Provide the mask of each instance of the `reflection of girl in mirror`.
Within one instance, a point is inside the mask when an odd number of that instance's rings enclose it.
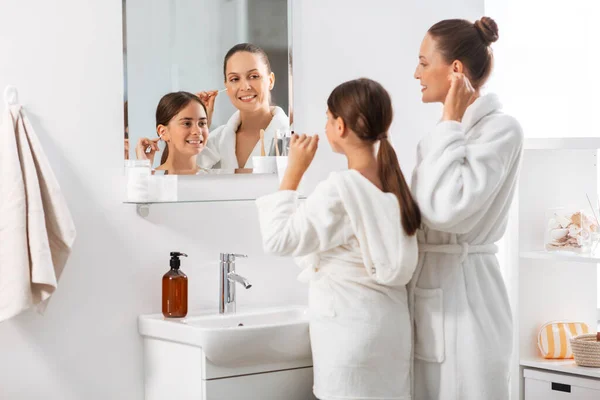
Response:
[[[159,137],[155,139],[141,138],[136,148],[137,159],[150,159],[151,165],[158,150],[158,141],[162,139],[166,144],[160,164],[155,170],[162,170],[169,174],[185,175],[198,173],[202,170],[197,164],[197,157],[204,150],[208,135],[207,113],[204,104],[196,95],[186,92],[173,92],[162,97],[156,109],[156,129]]]
[[[259,138],[261,129],[265,130],[264,141],[267,152],[277,129],[289,129],[289,121],[284,111],[279,107],[271,105],[271,92],[275,83],[275,76],[271,69],[270,63],[265,52],[257,46],[242,42],[229,50],[224,59],[224,76],[227,93],[231,102],[237,109],[228,122],[212,131],[209,138],[206,151],[199,157],[199,165],[205,168],[220,168],[225,169],[252,168],[252,156],[260,156]],[[199,93],[200,98],[204,101],[207,106],[210,120],[217,91]]]
[[[278,192],[258,199],[257,203],[264,250],[268,253],[295,257],[299,265],[305,268],[298,279],[309,282],[310,333],[314,370],[314,394],[320,399],[410,399],[410,381],[412,338],[406,286],[416,268],[418,256],[416,232],[421,222],[420,212],[401,171],[396,154],[387,136],[394,115],[389,94],[379,83],[366,78],[343,83],[335,88],[328,100],[326,135],[332,150],[347,157],[348,170],[332,173],[327,180],[321,182],[304,202],[299,202],[296,190],[302,177],[313,160],[318,144],[319,136],[292,135],[288,165]]]

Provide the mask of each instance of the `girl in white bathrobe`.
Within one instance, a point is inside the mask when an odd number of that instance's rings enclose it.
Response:
[[[260,130],[264,128],[264,136],[265,152],[269,152],[270,146],[275,135],[278,130],[283,131],[289,129],[289,119],[281,107],[271,106],[271,97],[270,93],[275,83],[275,76],[271,69],[267,54],[258,46],[246,43],[241,43],[230,49],[224,59],[224,76],[227,93],[233,106],[238,110],[232,116],[225,125],[220,126],[210,133],[207,148],[199,157],[199,165],[204,168],[216,168],[232,170],[238,169],[249,169],[253,167],[252,156],[261,156],[260,141]],[[197,94],[206,104],[210,119],[214,108],[214,104],[218,91],[201,92]]]
[[[331,94],[328,100],[326,135],[333,150],[346,156],[348,160],[348,171],[332,173],[304,202],[299,201],[296,190],[317,149],[319,137],[293,136],[288,165],[279,192],[257,199],[264,248],[267,253],[297,257],[298,264],[305,269],[298,279],[309,282],[310,333],[314,367],[314,394],[321,399],[410,399],[411,331],[406,286],[415,269],[418,255],[415,233],[420,224],[420,213],[401,172],[394,150],[387,138],[387,132],[392,121],[392,109],[390,97],[383,87],[372,80],[360,79],[341,84]]]
[[[444,20],[432,26],[422,42],[415,78],[421,81],[423,102],[442,102],[444,107],[442,119],[419,144],[417,165],[413,175],[412,189],[423,214],[425,228],[418,233],[420,257],[417,269],[409,287],[409,296],[415,328],[414,365],[414,399],[421,400],[507,400],[509,396],[509,375],[512,346],[512,322],[508,297],[495,254],[497,250],[495,243],[503,236],[518,176],[523,140],[522,129],[515,119],[501,111],[501,105],[495,94],[481,95],[480,89],[491,73],[493,59],[490,44],[498,39],[498,27],[492,19],[485,17],[474,23],[463,20]]]

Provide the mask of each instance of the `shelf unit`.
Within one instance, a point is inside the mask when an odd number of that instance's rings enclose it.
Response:
[[[578,138],[526,138],[524,145],[525,150],[587,150],[600,149],[600,138],[592,137],[582,137]]]
[[[577,254],[566,252],[548,252],[543,250],[541,251],[526,251],[520,253],[520,259],[533,259],[554,261],[561,262],[589,263],[596,264],[600,264],[600,255],[598,252],[591,254]]]
[[[600,379],[600,368],[578,367],[573,359],[567,360],[549,360],[541,358],[525,358],[520,360],[520,365],[523,367],[528,367],[575,375]]]
[[[176,190],[176,199],[167,201],[130,201],[124,192],[123,204],[135,205],[137,214],[142,217],[148,217],[150,210],[150,206],[157,205],[196,203],[235,202],[250,202],[262,196],[277,192],[280,182],[277,174],[211,174],[209,175],[177,175]],[[299,186],[300,199],[306,199],[307,185],[304,178]],[[123,175],[121,187],[127,188],[127,178]]]
[[[561,251],[544,252],[544,231],[546,224],[546,210],[559,207],[571,207],[591,212],[586,195],[590,197],[592,204],[597,204],[597,154],[600,147],[600,138],[530,138],[525,140],[522,168],[513,206],[510,212],[506,238],[507,258],[506,276],[513,315],[514,329],[514,342],[511,399],[524,399],[524,369],[529,368],[600,380],[600,369],[578,367],[573,360],[546,360],[541,358],[537,346],[537,335],[541,326],[548,321],[579,321],[587,323],[593,331],[597,326],[597,272],[600,261],[600,251],[593,254],[578,254]]]

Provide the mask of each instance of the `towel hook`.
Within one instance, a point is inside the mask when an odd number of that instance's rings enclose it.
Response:
[[[136,212],[140,217],[144,218],[148,217],[150,208],[148,204],[136,204]]]
[[[5,88],[4,95],[4,100],[7,106],[16,105],[18,104],[18,93],[17,88],[11,85],[9,85]]]

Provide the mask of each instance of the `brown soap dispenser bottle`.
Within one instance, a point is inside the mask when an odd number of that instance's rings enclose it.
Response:
[[[172,268],[163,276],[162,283],[162,313],[167,318],[179,318],[187,316],[188,300],[188,280],[186,275],[179,269],[180,265],[180,256],[188,257],[186,254],[178,252],[171,252],[170,267]]]

